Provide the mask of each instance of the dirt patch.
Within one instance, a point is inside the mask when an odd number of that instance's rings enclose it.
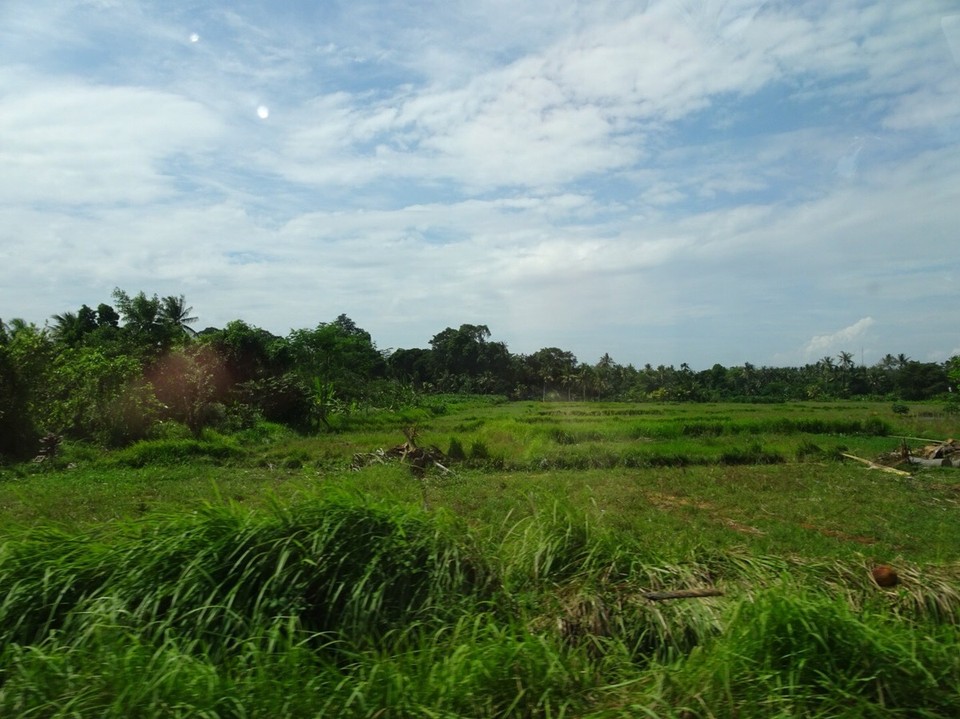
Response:
[[[723,523],[730,528],[741,533],[754,535],[757,536],[762,536],[766,534],[766,532],[751,526],[742,524],[731,519],[723,519]]]
[[[649,492],[644,495],[654,506],[664,509],[672,509],[680,507],[691,507],[702,510],[712,510],[716,507],[709,502],[658,492]]]
[[[878,540],[874,538],[861,535],[852,535],[838,530],[834,530],[816,526],[810,523],[801,523],[800,526],[805,529],[816,532],[824,536],[835,538],[864,545],[871,545],[876,544]]]
[[[659,492],[648,492],[645,496],[655,507],[666,510],[671,510],[683,507],[690,507],[707,512],[715,519],[734,531],[757,536],[761,536],[766,533],[754,527],[743,524],[733,519],[724,516],[718,512],[716,506],[708,502]]]

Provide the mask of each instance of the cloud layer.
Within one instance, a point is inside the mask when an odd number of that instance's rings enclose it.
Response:
[[[348,313],[384,347],[422,346],[445,326],[483,322],[516,353],[561,345],[588,362],[608,351],[620,362],[795,364],[863,346],[867,363],[888,352],[944,360],[957,342],[943,337],[940,319],[957,304],[960,266],[955,248],[960,189],[960,66],[955,58],[958,25],[948,3],[795,3],[752,0],[627,3],[418,3],[398,11],[377,3],[265,6],[254,3],[165,4],[12,0],[0,13],[0,317],[41,321],[51,314],[107,300],[113,287],[186,295],[205,326],[241,318],[280,334]]]

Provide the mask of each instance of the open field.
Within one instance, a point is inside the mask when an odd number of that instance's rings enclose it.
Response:
[[[190,437],[171,428],[166,438],[108,453],[73,445],[45,464],[0,468],[0,632],[3,644],[0,703],[2,716],[357,716],[382,717],[589,716],[760,717],[783,716],[958,716],[960,706],[960,469],[924,468],[908,477],[885,473],[842,458],[841,452],[867,458],[959,434],[956,420],[919,405],[898,416],[886,404],[684,405],[501,402],[451,399],[402,414],[356,416],[349,431],[309,438],[266,424],[240,435]],[[403,429],[415,425],[418,446],[440,448],[448,472],[432,466],[421,479],[399,462],[372,454],[405,442]],[[878,563],[894,567],[900,584],[881,589],[870,574]],[[659,601],[656,592],[691,591],[715,595]]]

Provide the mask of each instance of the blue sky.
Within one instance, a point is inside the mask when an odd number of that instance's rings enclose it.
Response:
[[[516,354],[558,345],[590,363],[607,351],[620,363],[797,365],[848,350],[871,365],[887,352],[935,362],[960,353],[956,316],[960,302],[960,7],[953,2],[766,2],[759,0],[455,2],[196,2],[116,0],[6,0],[0,7],[0,317],[44,322],[52,314],[109,301],[113,288],[186,296],[203,328],[242,319],[281,335],[347,313],[384,349],[423,346],[447,325],[484,324]]]

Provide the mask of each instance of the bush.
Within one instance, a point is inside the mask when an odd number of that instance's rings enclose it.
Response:
[[[453,461],[464,461],[467,457],[466,453],[460,441],[456,438],[452,436],[446,456]]]
[[[163,420],[156,423],[151,429],[149,435],[149,439],[154,440],[172,440],[191,439],[193,434],[189,427],[182,423],[174,420]]]
[[[948,416],[955,417],[960,414],[960,393],[951,393],[947,398],[944,404],[944,411]]]
[[[177,465],[204,460],[225,463],[245,456],[245,452],[231,440],[217,435],[208,435],[208,439],[169,439],[138,442],[131,446],[117,452],[113,457],[113,461],[116,465],[138,468],[150,465]]]
[[[480,440],[476,440],[471,444],[470,453],[470,459],[474,461],[484,461],[490,459],[490,454],[487,445]]]
[[[808,440],[804,440],[797,449],[795,455],[798,462],[800,462],[811,459],[822,459],[826,454],[822,448],[816,444]]]

